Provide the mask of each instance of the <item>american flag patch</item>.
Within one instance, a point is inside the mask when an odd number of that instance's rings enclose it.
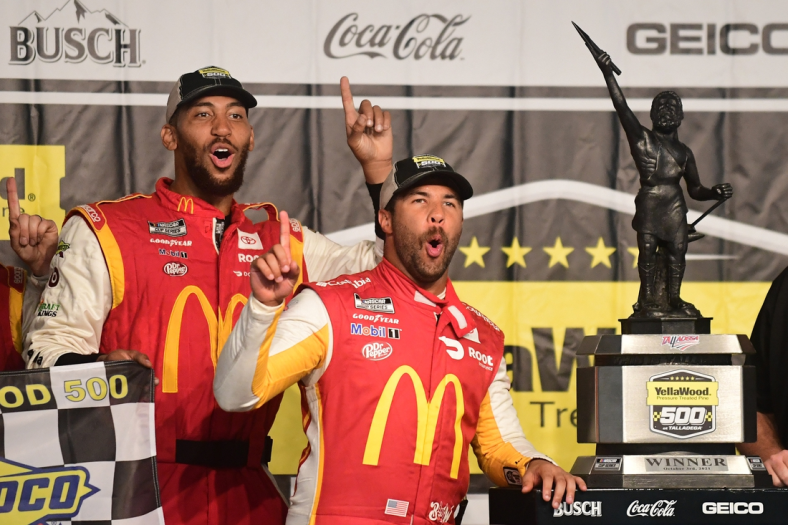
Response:
[[[388,499],[384,513],[388,515],[400,516],[401,517],[406,517],[407,510],[410,502],[391,499]]]

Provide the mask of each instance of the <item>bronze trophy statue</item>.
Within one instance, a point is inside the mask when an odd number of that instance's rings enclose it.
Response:
[[[637,233],[640,292],[632,317],[701,317],[700,313],[693,305],[681,299],[680,290],[686,265],[685,258],[688,242],[703,237],[689,228],[686,216],[687,209],[680,181],[685,180],[690,197],[699,201],[717,200],[722,201],[729,199],[733,193],[732,185],[725,183],[716,185],[709,189],[701,184],[695,159],[691,149],[679,140],[677,131],[684,117],[681,98],[673,91],[663,91],[653,98],[650,114],[653,129],[643,127],[629,106],[613,74],[621,72],[612,62],[608,54],[599,49],[581,29],[575,25],[595,59],[604,76],[614,106],[626,134],[639,175],[641,187],[635,199],[636,211],[632,224]]]

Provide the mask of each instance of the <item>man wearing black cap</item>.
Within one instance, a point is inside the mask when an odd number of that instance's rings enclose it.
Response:
[[[463,202],[472,196],[472,186],[444,160],[432,155],[419,155],[398,162],[382,187],[378,219],[385,235],[384,260],[373,270],[304,285],[285,309],[285,300],[301,277],[300,266],[287,249],[275,247],[252,264],[251,295],[219,359],[213,386],[216,399],[225,410],[246,411],[258,408],[297,381],[306,399],[304,419],[308,441],[287,519],[287,525],[401,523],[450,523],[469,485],[468,444],[472,445],[482,470],[498,485],[521,485],[524,492],[541,483],[545,497],[556,509],[564,496],[571,504],[577,486],[584,490],[583,481],[566,473],[532,446],[524,436],[508,390],[503,332],[481,313],[458,299],[448,278],[448,267],[462,234]],[[281,242],[289,242],[286,230]]]
[[[344,248],[305,228],[270,204],[241,205],[232,197],[242,184],[247,153],[254,149],[254,134],[247,112],[257,101],[225,69],[209,67],[181,76],[170,94],[161,138],[164,146],[174,153],[174,179],[160,178],[152,195],[134,194],[115,201],[86,204],[71,211],[62,232],[59,251],[53,260],[51,277],[32,329],[26,340],[25,360],[30,368],[108,360],[133,359],[153,369],[159,381],[155,394],[156,449],[163,514],[167,523],[203,525],[282,523],[287,506],[261,464],[268,461],[271,441],[266,437],[279,405],[279,397],[254,414],[230,414],[219,409],[211,391],[216,361],[249,293],[250,262],[281,242],[280,231],[285,227],[291,256],[313,279],[328,279],[344,273],[373,268],[379,259],[372,242]],[[352,107],[345,108],[349,144],[369,176],[367,160],[390,166],[390,151],[378,143],[390,144],[390,115],[364,101],[359,115]],[[244,213],[252,208],[266,211],[270,219],[254,224]],[[349,86],[343,81],[343,99],[350,99]],[[140,463],[139,469],[151,471],[150,463]],[[113,479],[106,487],[94,482],[111,494]],[[120,459],[97,457],[95,461]]]

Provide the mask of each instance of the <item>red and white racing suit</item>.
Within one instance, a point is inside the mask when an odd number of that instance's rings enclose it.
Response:
[[[303,455],[287,524],[454,523],[454,510],[466,493],[469,484],[468,445],[472,444],[482,470],[498,485],[518,484],[531,458],[543,458],[525,438],[512,402],[503,351],[504,337],[500,329],[480,313],[458,299],[449,281],[443,299],[421,290],[385,259],[375,270],[305,285],[287,307],[269,308],[251,297],[220,356],[213,390],[221,406],[229,410],[251,410],[261,406],[295,382],[300,382],[308,446]]]
[[[156,448],[163,514],[166,522],[181,525],[282,524],[287,506],[266,471],[261,467],[266,439],[281,399],[275,397],[256,414],[230,414],[218,408],[212,390],[215,363],[250,291],[249,274],[251,261],[281,241],[276,209],[270,204],[244,205],[234,203],[226,226],[224,214],[204,201],[171,192],[169,179],[160,179],[153,195],[132,195],[119,200],[81,206],[71,211],[62,235],[60,256],[53,258],[50,284],[41,299],[52,308],[49,316],[37,318],[27,340],[30,367],[53,366],[61,355],[107,353],[117,349],[137,350],[148,355],[160,382],[155,391]],[[377,262],[373,243],[344,248],[304,228],[295,219],[291,220],[291,253],[307,275],[314,272],[317,278],[331,278],[350,269],[372,268]],[[245,214],[251,209],[268,211],[268,220],[254,224]]]
[[[36,313],[36,309],[41,291],[47,283],[48,275],[38,279],[32,273],[28,279],[26,270],[18,267],[0,265],[0,371],[11,371],[24,369],[25,365],[21,355],[24,337]]]

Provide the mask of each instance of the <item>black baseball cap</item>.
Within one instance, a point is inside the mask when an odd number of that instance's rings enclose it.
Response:
[[[169,95],[166,112],[166,123],[170,120],[178,108],[187,103],[196,99],[213,93],[222,94],[233,97],[240,101],[247,109],[256,107],[257,102],[254,96],[243,88],[242,84],[231,76],[227,70],[212,65],[193,72],[182,75],[175,84]]]
[[[406,189],[414,187],[433,180],[444,180],[450,186],[457,190],[459,199],[464,201],[472,197],[473,189],[468,180],[458,173],[443,159],[433,155],[426,154],[413,156],[399,161],[395,164],[394,169],[383,183],[380,196],[380,209],[384,209],[391,199],[397,194]]]

